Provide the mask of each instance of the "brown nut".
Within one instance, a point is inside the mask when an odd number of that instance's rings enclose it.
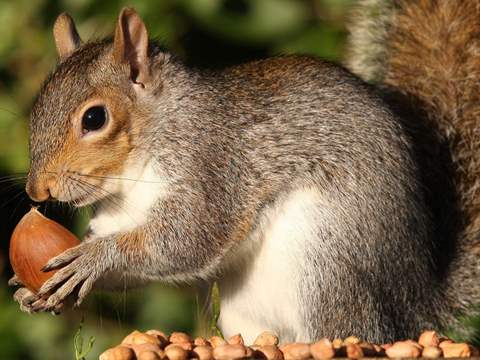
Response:
[[[279,341],[279,339],[274,333],[267,331],[265,331],[258,335],[254,342],[254,345],[262,346],[273,345],[278,345]]]
[[[158,360],[162,359],[158,354],[158,353],[151,351],[144,351],[140,353],[137,356],[137,360]]]
[[[409,339],[404,341],[402,342],[404,342],[412,345],[416,347],[421,350],[423,349],[423,346],[422,346],[417,342],[413,340]]]
[[[13,270],[24,286],[33,292],[36,293],[43,284],[56,273],[57,269],[45,272],[41,270],[47,263],[52,258],[62,253],[66,250],[80,244],[80,241],[67,229],[54,221],[47,218],[40,213],[36,208],[33,207],[20,221],[16,226],[11,236],[9,248],[9,257]]]
[[[170,335],[169,340],[170,342],[174,344],[176,343],[193,342],[192,338],[187,334],[182,332],[174,332]]]
[[[237,344],[231,345],[233,344],[227,344],[223,345],[219,345],[213,349],[213,355],[216,360],[228,360],[241,359],[247,357],[248,353],[247,348],[243,345]]]
[[[330,359],[334,357],[335,355],[335,350],[332,343],[328,340],[329,339],[324,338],[315,343],[310,345],[310,351],[312,356],[315,360],[324,359]]]
[[[132,345],[136,344],[137,345],[141,344],[148,343],[160,346],[160,341],[157,337],[143,333],[137,330],[135,330],[124,338],[121,343],[121,344],[128,345]]]
[[[193,343],[189,342],[181,342],[177,343],[173,343],[166,346],[165,350],[172,346],[178,346],[183,348],[184,350],[189,351],[193,350],[194,346],[193,347]]]
[[[99,357],[99,360],[134,360],[135,358],[135,354],[133,350],[125,346],[116,346],[118,347],[111,348],[102,353]]]
[[[338,338],[332,341],[332,344],[335,349],[340,349],[343,345],[343,340]]]
[[[155,352],[159,355],[163,356],[163,352],[158,345],[149,343],[145,343],[141,344],[137,344],[125,345],[131,348],[135,353],[137,357],[141,352],[148,351]]]
[[[390,347],[386,351],[386,355],[391,358],[415,358],[421,356],[421,348],[420,348],[411,342],[405,341],[401,341],[395,343]]]
[[[454,344],[454,341],[449,339],[445,339],[447,340],[441,340],[439,345],[437,346],[441,348],[442,348],[447,345]]]
[[[160,340],[160,347],[163,348],[167,345],[169,344],[168,336],[163,332],[158,330],[153,329],[146,331],[145,334],[153,336]]]
[[[262,346],[255,346],[255,351],[253,355],[254,358],[257,358],[269,360],[283,360],[284,358],[283,354],[280,350],[276,345],[266,345]]]
[[[364,357],[364,354],[362,349],[358,343],[348,343],[346,346],[346,353],[348,358],[351,359],[359,359]]]
[[[463,357],[469,357],[472,355],[472,351],[469,345],[465,343],[449,343],[444,345],[442,348],[444,358]]]
[[[438,346],[440,342],[440,338],[438,334],[434,331],[424,331],[419,337],[418,342],[421,346],[426,347],[436,347]]]
[[[209,341],[210,341],[212,347],[215,348],[218,346],[222,345],[226,345],[227,343],[227,341],[222,338],[218,336],[212,336]]]
[[[188,353],[186,350],[179,346],[175,345],[169,345],[165,350],[165,354],[169,360],[184,360],[188,359]]]
[[[285,360],[306,360],[310,358],[311,357],[310,348],[309,344],[303,343],[291,343],[283,346],[279,349],[283,352]]]
[[[244,341],[240,333],[235,335],[231,336],[227,341],[228,344],[235,345],[237,344],[244,345]]]
[[[210,346],[202,345],[197,345],[193,350],[193,352],[199,360],[213,360],[213,350]]]
[[[354,336],[350,336],[346,338],[345,338],[343,342],[344,345],[353,344],[359,344],[361,342],[360,339]]]
[[[194,345],[197,346],[211,346],[210,342],[206,339],[202,337],[196,337],[194,340]]]
[[[443,352],[441,351],[443,350],[438,347],[434,346],[427,346],[423,349],[422,353],[422,357],[424,358],[428,358],[435,359],[441,357]]]

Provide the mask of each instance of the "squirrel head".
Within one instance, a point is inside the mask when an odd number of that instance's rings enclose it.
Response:
[[[64,12],[56,20],[53,32],[60,63],[44,84],[33,107],[30,120],[30,168],[26,189],[29,196],[36,201],[44,201],[50,198],[71,202],[77,205],[85,205],[101,199],[113,191],[111,178],[122,173],[125,163],[132,155],[135,129],[139,129],[147,114],[140,104],[154,85],[151,77],[152,59],[146,27],[133,8],[124,8],[119,15],[113,39],[83,44],[79,36],[72,18]]]

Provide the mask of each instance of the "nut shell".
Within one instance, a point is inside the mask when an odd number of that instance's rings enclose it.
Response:
[[[56,271],[42,272],[41,270],[47,263],[52,258],[62,253],[66,250],[80,244],[79,239],[63,226],[43,216],[36,208],[32,208],[20,221],[15,228],[12,234],[10,242],[9,254],[10,262],[15,273],[23,285],[33,292],[37,292],[46,280],[52,277]]]

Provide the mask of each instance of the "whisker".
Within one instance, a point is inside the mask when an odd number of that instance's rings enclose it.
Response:
[[[14,209],[11,214],[9,220],[12,221],[15,214],[16,214],[19,207],[21,203],[23,203],[27,198],[26,194],[22,192],[19,195],[19,201],[17,201],[17,203],[14,208]]]
[[[135,223],[138,223],[125,208],[123,204],[126,200],[107,190],[85,181],[79,180],[81,179],[76,179],[70,176],[69,178],[73,181],[77,182],[77,186],[83,186],[83,190],[93,190],[101,193],[106,196],[97,200],[104,201],[113,206],[112,207],[122,211]],[[108,213],[108,206],[106,210]]]
[[[74,175],[75,175],[83,177],[95,178],[111,180],[119,180],[136,182],[147,183],[162,183],[162,181],[146,180],[138,179],[126,178],[122,177],[106,176],[97,175],[85,174],[76,172],[72,172],[66,171]]]
[[[25,178],[27,177],[12,177],[8,176],[10,177],[0,177],[0,184],[2,183],[11,182],[15,182],[20,183],[21,180],[22,182],[27,179]]]

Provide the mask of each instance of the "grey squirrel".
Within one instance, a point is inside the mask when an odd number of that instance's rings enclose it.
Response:
[[[380,86],[374,87],[340,66],[316,58],[304,56],[280,56],[216,71],[193,70],[149,40],[145,25],[132,8],[124,8],[119,16],[113,39],[83,43],[67,13],[58,16],[53,30],[60,61],[42,88],[32,110],[30,126],[31,165],[26,190],[32,199],[40,202],[51,198],[81,206],[95,203],[96,211],[83,243],[51,260],[43,270],[60,269],[36,295],[21,286],[14,295],[22,310],[31,312],[59,310],[70,295],[80,304],[94,286],[115,289],[157,281],[188,282],[217,279],[222,299],[219,325],[225,335],[241,332],[248,344],[261,330],[273,330],[285,341],[311,341],[322,337],[337,338],[354,334],[375,343],[416,336],[426,328],[442,328],[455,322],[455,314],[480,301],[477,280],[479,272],[475,186],[476,144],[474,136],[465,137],[474,126],[477,68],[447,68],[450,57],[459,57],[465,46],[464,62],[474,62],[477,24],[476,1],[391,1],[368,1],[359,2],[359,14],[353,25],[351,68],[367,80],[376,80]],[[468,45],[460,35],[472,30]],[[375,44],[373,56],[363,46]],[[459,77],[448,69],[462,71]],[[9,284],[21,285],[15,277]],[[450,21],[460,24],[452,29]]]

